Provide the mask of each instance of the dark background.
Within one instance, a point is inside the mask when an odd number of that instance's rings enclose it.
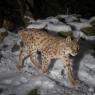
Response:
[[[1,28],[4,22],[4,18],[5,19],[13,23],[14,24],[13,27],[17,27],[23,25],[21,26],[25,25],[24,21],[23,20],[24,15],[28,15],[34,18],[35,19],[41,18],[45,18],[49,16],[55,16],[59,14],[80,14],[85,18],[89,18],[95,15],[95,10],[94,5],[95,7],[95,1],[93,0],[0,0],[0,26]]]

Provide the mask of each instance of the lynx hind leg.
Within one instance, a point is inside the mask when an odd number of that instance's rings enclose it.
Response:
[[[41,65],[39,64],[37,64],[36,57],[36,50],[34,49],[32,49],[30,53],[30,60],[32,61],[33,65],[39,69],[41,68]]]
[[[69,61],[69,58],[65,58],[65,60],[62,59],[64,63],[64,71],[67,78],[71,85],[73,86],[79,83],[79,81],[77,80],[75,80],[75,78],[72,67]]]
[[[20,48],[19,59],[19,61],[17,65],[16,66],[18,70],[22,70],[20,69],[24,67],[24,60],[28,57],[30,56],[28,55],[25,56],[25,52],[26,54],[25,49],[26,48]]]

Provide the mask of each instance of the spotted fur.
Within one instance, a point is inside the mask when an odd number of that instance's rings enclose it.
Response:
[[[73,42],[70,37],[65,38],[53,35],[51,35],[48,33],[44,31],[37,29],[25,29],[18,31],[18,32],[24,44],[24,46],[25,47],[21,48],[19,56],[19,61],[20,61],[18,65],[16,66],[19,68],[23,66],[23,60],[25,57],[23,57],[23,54],[27,52],[28,55],[26,57],[29,56],[30,56],[30,58],[33,64],[37,67],[42,70],[43,73],[47,73],[48,71],[48,64],[49,60],[54,59],[58,59],[62,60],[62,61],[64,65],[64,70],[67,78],[73,86],[74,85],[78,82],[78,81],[74,79],[74,76],[71,64],[70,65],[70,60],[69,55],[71,55],[75,56],[77,53],[78,49],[78,45],[77,41],[73,40]],[[39,65],[36,64],[36,52],[39,51],[41,52],[41,64]]]

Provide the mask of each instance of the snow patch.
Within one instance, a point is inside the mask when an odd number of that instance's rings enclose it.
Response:
[[[88,22],[90,23],[94,21],[95,21],[95,16],[94,16],[90,18]]]
[[[6,79],[1,82],[8,85],[12,83],[12,79]]]
[[[0,32],[6,32],[7,30],[8,29],[2,28],[0,28]]]
[[[31,28],[32,30],[32,28],[43,29],[46,25],[46,23],[42,22],[37,22],[32,24],[31,24],[27,26],[27,28]]]
[[[28,81],[29,80],[25,77],[21,77],[20,80],[22,83],[27,83]]]
[[[55,32],[59,32],[63,31],[64,32],[68,32],[72,31],[71,27],[69,25],[61,24],[52,24],[51,23],[47,24],[47,26],[45,28],[46,30]]]
[[[58,15],[55,17],[60,18],[65,20],[65,22],[70,23],[68,22],[78,21],[79,19],[74,15]]]
[[[80,30],[80,29],[88,27],[92,27],[92,25],[90,23],[86,22],[82,23],[84,22],[71,22],[67,24],[74,26],[76,29],[76,30]]]

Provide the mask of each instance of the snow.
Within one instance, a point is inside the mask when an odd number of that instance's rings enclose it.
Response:
[[[83,38],[87,40],[95,40],[95,36],[88,36],[84,34],[84,33],[79,30],[75,30],[74,32],[73,30],[73,36],[78,39]]]
[[[30,62],[30,58],[27,58],[24,63],[24,68],[20,71],[17,70],[16,65],[18,62],[19,49],[14,52],[12,52],[12,48],[13,48],[15,44],[19,45],[20,38],[19,38],[18,34],[15,34],[8,31],[8,35],[0,45],[0,87],[1,91],[2,89],[4,90],[0,92],[0,95],[13,95],[11,94],[20,95],[27,95],[28,92],[36,88],[38,88],[40,95],[83,95],[91,95],[91,93],[95,94],[95,91],[93,90],[95,86],[95,56],[92,55],[92,53],[95,53],[95,52],[92,47],[95,46],[95,44],[91,44],[95,38],[95,36],[88,36],[81,32],[80,29],[86,27],[91,27],[91,26],[88,20],[84,19],[81,19],[81,22],[74,22],[74,20],[78,20],[78,18],[72,15],[68,16],[69,15],[61,15],[65,19],[67,23],[64,23],[58,20],[57,17],[49,17],[43,20],[41,20],[29,21],[31,22],[29,26],[27,26],[27,28],[31,28],[46,29],[49,31],[58,32],[62,31],[67,32],[73,32],[73,36],[76,38],[84,38],[84,39],[92,41],[87,43],[82,41],[82,46],[81,44],[83,50],[79,52],[79,54],[70,60],[76,64],[73,65],[80,63],[79,68],[78,75],[79,79],[82,83],[79,84],[78,87],[72,87],[69,82],[68,82],[64,73],[63,67],[64,67],[63,63],[59,60],[54,61],[56,62],[51,62],[52,64],[54,63],[54,65],[49,68],[49,74],[47,75],[41,73],[33,66],[31,60]],[[76,29],[74,30],[72,30],[70,25],[72,25],[76,27]],[[0,31],[6,31],[6,29],[2,28]],[[88,50],[88,54],[83,52],[86,51]],[[90,51],[89,51],[88,47],[90,47]]]
[[[45,28],[46,30],[56,32],[61,32],[62,31],[67,32],[72,31],[70,26],[69,25],[61,24],[57,23],[59,24],[52,24],[51,23],[47,24],[47,26]]]
[[[80,29],[88,27],[92,27],[92,25],[90,23],[86,22],[71,22],[67,24],[74,26],[76,29],[76,30],[80,30]]]
[[[2,27],[1,29],[0,27],[0,32],[6,32],[7,30],[6,29]]]
[[[94,72],[95,74],[94,70],[95,72],[95,59],[93,58],[94,57],[89,54],[88,54],[86,55],[85,55],[83,59],[82,58],[80,68],[79,75],[80,79],[84,81],[85,79],[85,83],[86,82],[91,85],[95,85],[95,78],[94,80],[95,77]],[[90,60],[89,61],[89,59],[90,59]],[[81,71],[81,69],[82,69],[82,70]],[[84,70],[86,71],[83,71]],[[90,70],[91,70],[91,71],[90,72]]]
[[[35,22],[39,22],[50,23],[58,23],[59,21],[57,18],[53,17],[48,17],[45,19],[39,19]]]
[[[94,16],[90,18],[88,22],[90,23],[94,21],[95,21],[95,16]]]
[[[73,35],[75,38],[79,38],[84,37],[85,34],[82,32],[78,30],[74,30],[76,31],[73,31]]]
[[[24,16],[24,18],[29,20],[28,23],[32,23],[36,21],[32,18],[28,16]]]
[[[51,23],[58,23],[59,21],[57,18],[53,17],[49,17],[45,19],[47,20],[46,21],[50,22]]]
[[[90,21],[88,19],[80,18],[80,22],[84,23]]]
[[[7,85],[12,83],[12,80],[10,79],[6,79],[2,81],[2,83],[7,84]]]
[[[37,22],[32,24],[31,24],[26,27],[28,28],[32,28],[43,29],[46,25],[46,23],[42,22]]]
[[[68,22],[78,21],[79,19],[75,16],[77,15],[72,14],[74,15],[57,15],[56,18],[60,18],[65,20],[65,22],[70,23]]]

